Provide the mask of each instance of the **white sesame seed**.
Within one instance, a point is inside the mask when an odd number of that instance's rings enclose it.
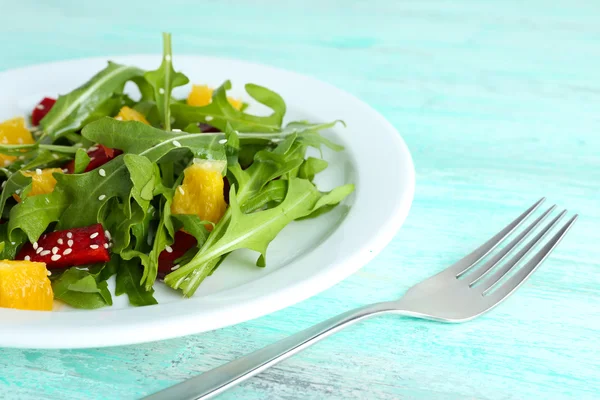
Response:
[[[44,110],[45,108],[46,107],[42,104],[38,104],[36,107],[36,109],[40,110]]]
[[[7,181],[3,181],[1,185],[2,188],[4,188],[6,184]]]
[[[20,194],[21,190],[20,189],[16,189],[18,190],[15,190],[15,194],[18,194],[16,195]]]
[[[96,159],[95,158],[95,157],[90,157],[90,162]]]
[[[43,250],[44,251],[43,247],[39,247],[36,251],[36,254],[40,254]]]
[[[173,271],[178,270],[176,269],[180,268],[180,265],[178,264],[174,266],[170,269]]]
[[[26,261],[30,261],[31,259],[31,257],[27,255],[27,256],[24,257],[25,262]]]
[[[87,267],[75,267],[76,269],[84,271],[89,271],[89,268]]]
[[[59,260],[62,256],[58,254],[54,254],[56,255],[51,256],[51,260],[54,261],[55,261]]]
[[[23,139],[22,138],[18,138],[17,140],[18,144],[23,144]]]
[[[89,150],[90,152],[98,150],[98,146],[90,146],[92,147],[88,148],[88,152]]]
[[[227,143],[227,139],[221,139],[217,142],[220,144],[224,144]]]
[[[174,146],[178,147],[182,147],[181,146],[180,142],[179,142],[175,140],[175,141],[172,142]]]
[[[171,130],[173,131],[171,132],[182,132],[182,130],[180,129],[175,128]]]
[[[38,168],[35,170],[35,171],[37,175],[42,175],[42,170]]]
[[[33,247],[36,251],[38,249],[39,245],[37,241],[33,243]]]
[[[89,236],[91,238],[89,239],[93,239],[96,238],[99,234],[100,233],[96,232],[94,233]]]
[[[63,173],[67,173],[70,171],[66,168],[62,169]]]
[[[51,251],[49,250],[45,250],[40,253],[41,256],[45,256],[51,253]]]
[[[57,243],[61,245],[65,243],[64,242],[62,238],[59,238],[57,241]]]
[[[73,234],[71,232],[67,232],[67,238],[69,238],[69,239],[73,237]]]
[[[104,232],[107,239],[110,240],[111,240],[111,235],[109,231],[107,230],[104,231]]]
[[[183,189],[182,186],[178,186],[178,190],[183,196],[185,193]]]
[[[104,243],[103,247],[106,249],[108,249],[109,246],[108,243]]]
[[[55,246],[56,247],[53,247],[51,251],[52,251],[52,254],[57,254],[59,249],[59,248]]]
[[[68,248],[63,251],[63,255],[67,255],[71,253],[72,251],[72,249],[70,248]]]
[[[166,55],[165,58],[166,61],[171,61],[171,55]]]
[[[72,247],[73,245],[73,240],[68,240],[67,244],[68,244],[69,247]]]
[[[15,242],[11,242],[11,245],[15,245],[17,243]]]
[[[101,201],[105,199],[106,197],[106,195],[102,194],[104,195],[100,195],[98,198],[99,201]]]
[[[47,270],[47,276],[51,276],[52,274],[53,273],[49,270]]]
[[[59,159],[60,157],[56,154],[52,154],[52,157],[55,159]]]
[[[213,118],[212,116],[206,116],[205,119],[206,121],[210,121],[214,119]]]
[[[164,88],[159,88],[159,94],[161,94],[161,95],[165,93],[165,92]]]
[[[113,119],[121,121],[124,119],[120,116],[117,116]]]
[[[172,247],[167,245],[166,247],[165,245],[165,249],[168,253],[172,253],[173,251]]]
[[[106,175],[106,174],[105,170],[101,168],[100,170],[99,168],[99,175],[103,177],[107,176]]]
[[[94,250],[99,248],[99,246],[95,244],[93,244],[89,246],[91,249],[95,249]]]
[[[8,160],[4,160],[4,166],[9,166],[11,163],[12,162]]]

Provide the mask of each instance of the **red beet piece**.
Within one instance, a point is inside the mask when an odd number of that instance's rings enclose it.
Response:
[[[52,108],[56,102],[56,100],[52,98],[46,97],[33,109],[31,117],[31,121],[33,126],[38,126],[40,122]]]
[[[159,260],[158,270],[160,275],[165,275],[171,272],[171,268],[175,265],[175,260],[183,256],[186,252],[197,244],[196,238],[182,231],[177,231],[174,238],[174,242],[171,246],[173,251],[169,253],[165,250],[162,251],[159,256]]]
[[[122,151],[117,149],[113,149],[102,145],[98,145],[97,148],[91,151],[88,151],[88,155],[90,158],[90,162],[86,168],[84,172],[88,172],[101,166],[105,164],[122,153]],[[74,159],[65,165],[65,167],[69,173],[74,173]]]
[[[201,132],[204,133],[212,133],[221,132],[219,129],[211,125],[204,123],[198,123],[198,127],[199,127]]]
[[[25,244],[16,257],[17,260],[23,260],[28,256],[30,261],[45,262],[48,269],[57,269],[80,265],[108,262],[110,258],[107,240],[103,228],[101,224],[94,225],[80,228],[52,232],[42,235],[37,242],[37,249],[30,243]]]

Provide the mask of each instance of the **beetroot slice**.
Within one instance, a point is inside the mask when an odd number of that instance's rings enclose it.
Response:
[[[175,264],[175,260],[183,256],[186,252],[197,244],[197,240],[193,236],[181,231],[177,231],[174,238],[174,242],[171,246],[173,252],[162,251],[159,256],[159,263],[158,268],[159,274],[164,276],[172,271],[172,268]]]
[[[108,249],[108,242],[101,224],[94,225],[80,228],[51,232],[43,235],[38,239],[36,248],[30,243],[25,244],[16,257],[17,261],[26,259],[37,262],[45,262],[48,269],[57,269],[73,266],[107,262],[111,259]]]
[[[53,98],[46,97],[40,101],[32,111],[31,120],[33,126],[39,126],[40,122],[49,112],[56,102]]]
[[[101,166],[105,164],[119,155],[123,153],[121,150],[109,148],[102,145],[98,145],[97,148],[91,151],[88,151],[88,155],[90,158],[90,162],[86,168],[84,172],[88,172]],[[65,167],[69,173],[74,173],[74,159],[65,165]]]

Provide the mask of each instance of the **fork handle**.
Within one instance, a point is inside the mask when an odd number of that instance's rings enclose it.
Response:
[[[384,302],[369,305],[345,312],[249,354],[213,369],[149,396],[144,400],[188,400],[207,399],[220,393],[301,351],[334,333],[350,325],[366,318],[392,311],[398,309],[392,303]]]

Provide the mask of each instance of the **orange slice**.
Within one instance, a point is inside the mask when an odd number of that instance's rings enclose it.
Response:
[[[0,144],[33,144],[35,141],[29,130],[25,127],[25,121],[23,117],[17,117],[0,123]],[[0,166],[9,166],[17,157],[0,154]]]
[[[207,85],[193,85],[187,99],[187,104],[193,106],[205,106],[211,103],[212,99],[213,89],[208,87]],[[240,110],[243,104],[241,100],[229,97],[228,98],[229,103],[236,109]]]
[[[141,122],[145,124],[150,125],[150,124],[144,116],[144,115],[133,109],[129,107],[123,106],[115,119],[126,121],[136,121]]]
[[[16,261],[2,260],[0,263],[0,307],[30,310],[51,311],[53,304],[53,292],[45,264],[43,263],[27,261]]]

